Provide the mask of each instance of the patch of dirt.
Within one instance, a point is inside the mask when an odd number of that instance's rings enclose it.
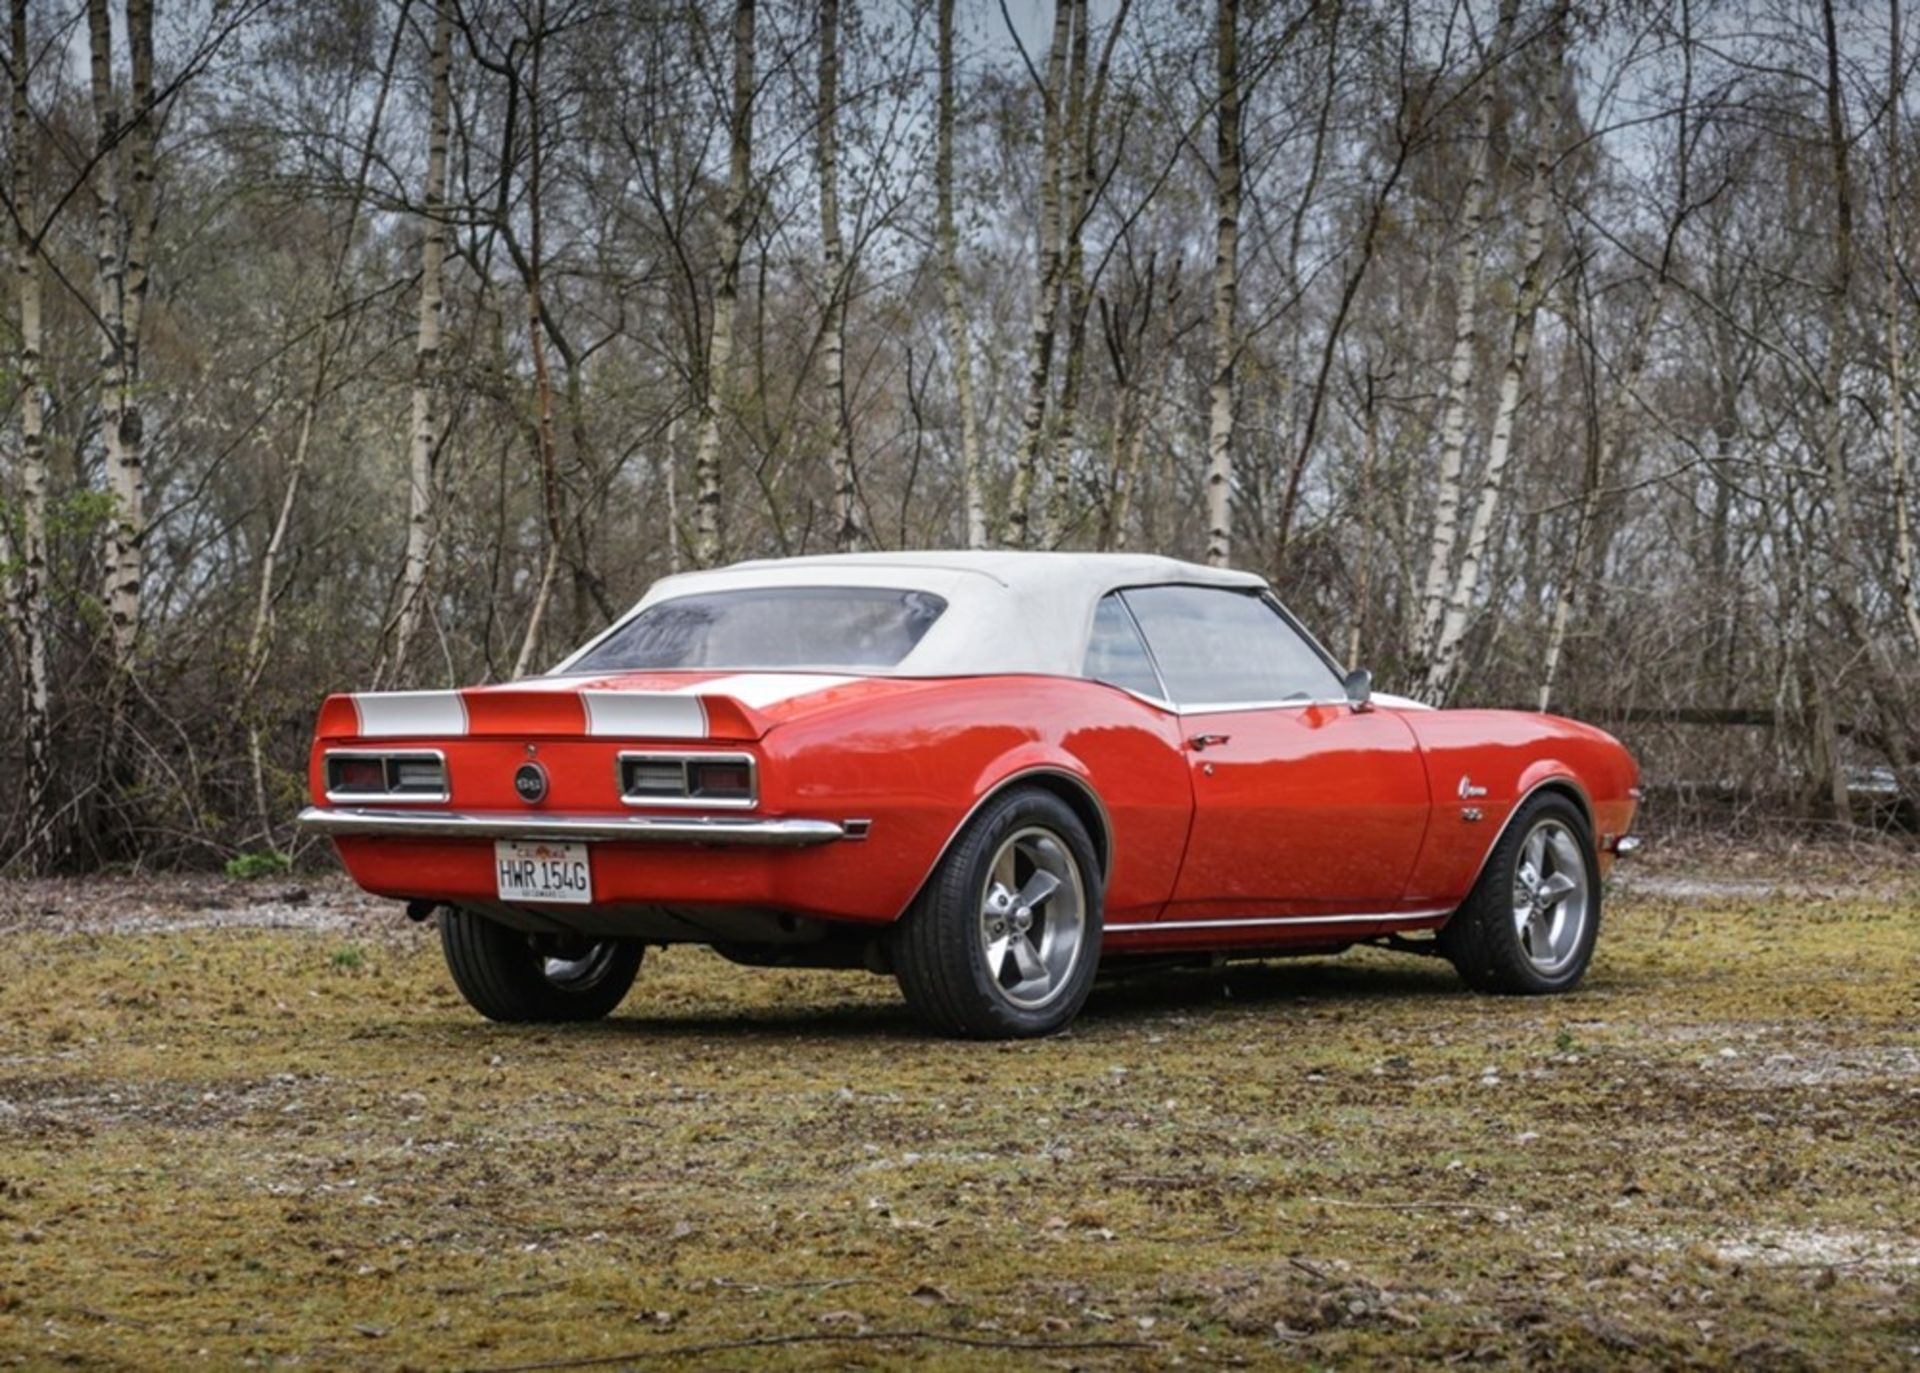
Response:
[[[1827,1087],[1875,1083],[1908,1088],[1910,1095],[1920,1083],[1920,1047],[1903,1046],[1831,1048],[1803,1045],[1796,1051],[1783,1050],[1747,1058],[1727,1058],[1719,1055],[1703,1060],[1700,1066],[1718,1085],[1753,1091],[1769,1091],[1800,1087]]]
[[[340,874],[241,881],[207,874],[77,879],[21,879],[0,883],[0,937],[28,933],[171,934],[207,930],[281,930],[375,933],[406,925],[400,904],[365,894]]]
[[[67,1132],[88,1135],[101,1129],[140,1124],[183,1130],[223,1128],[246,1118],[272,1113],[288,1117],[313,1109],[313,1095],[325,1086],[324,1080],[287,1073],[262,1081],[237,1083],[172,1083],[24,1077],[0,1078],[0,1137],[9,1132],[32,1134]]]
[[[1920,1268],[1920,1239],[1893,1234],[1821,1229],[1774,1229],[1716,1241],[1710,1246],[1721,1259],[1729,1263],[1806,1267],[1883,1270]]]

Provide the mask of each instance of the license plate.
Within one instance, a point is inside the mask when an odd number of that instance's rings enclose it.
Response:
[[[498,897],[504,900],[532,901],[583,905],[592,901],[590,864],[586,844],[516,841],[498,841],[495,846]]]

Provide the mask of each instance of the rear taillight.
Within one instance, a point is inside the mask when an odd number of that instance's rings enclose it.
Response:
[[[689,793],[700,798],[746,800],[752,800],[753,781],[751,767],[745,762],[701,762],[688,765]]]
[[[701,807],[743,809],[757,805],[757,782],[754,758],[746,754],[622,753],[619,759],[619,776],[622,801],[631,806]]]
[[[389,801],[441,802],[449,799],[447,766],[443,755],[433,751],[348,751],[327,753],[325,763],[327,799],[338,801],[384,800]]]

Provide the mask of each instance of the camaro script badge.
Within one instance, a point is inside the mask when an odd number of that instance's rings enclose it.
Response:
[[[514,788],[521,800],[531,806],[545,799],[548,788],[548,779],[546,771],[542,765],[536,762],[526,762],[519,767],[514,776]]]
[[[1469,776],[1463,774],[1458,786],[1458,796],[1462,800],[1486,796],[1487,787],[1475,785]]]

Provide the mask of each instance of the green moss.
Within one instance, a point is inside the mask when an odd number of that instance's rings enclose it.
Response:
[[[224,869],[227,876],[235,880],[250,881],[285,873],[291,868],[291,860],[284,855],[276,852],[251,852],[239,855],[227,861]]]
[[[1910,1364],[1920,1343],[1913,1139],[1920,1124],[1919,922],[1909,901],[1635,900],[1616,903],[1590,983],[1568,999],[1482,999],[1462,992],[1444,965],[1379,954],[1136,981],[1100,991],[1072,1033],[1045,1043],[991,1046],[928,1038],[885,982],[855,975],[743,971],[693,949],[653,955],[618,1019],[564,1030],[490,1026],[450,990],[432,935],[400,922],[351,942],[299,930],[9,935],[0,963],[0,1351],[31,1363],[162,1366],[491,1367],[558,1358],[641,1356],[762,1336],[810,1338],[727,1355],[731,1367],[1034,1367],[1031,1348],[814,1339],[898,1330],[1004,1343],[1122,1341],[1053,1355],[1073,1367],[1425,1361],[1813,1366]]]

